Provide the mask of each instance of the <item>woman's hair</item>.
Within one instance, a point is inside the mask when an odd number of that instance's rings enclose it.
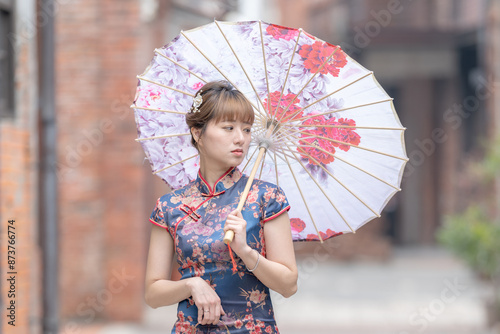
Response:
[[[218,122],[228,120],[237,120],[251,124],[254,122],[254,112],[252,106],[245,96],[241,92],[237,90],[227,81],[214,81],[206,84],[196,93],[193,107],[186,115],[186,122],[189,128],[194,128],[201,129],[200,136],[204,133],[207,125],[210,121]],[[191,134],[191,142],[197,149],[197,143]],[[196,99],[200,94],[202,99],[201,104],[196,103]]]

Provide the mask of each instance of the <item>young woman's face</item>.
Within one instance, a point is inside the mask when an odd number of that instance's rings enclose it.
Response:
[[[251,139],[251,124],[236,120],[226,120],[215,123],[211,120],[207,125],[204,133],[200,136],[200,129],[194,129],[198,141],[198,147],[202,161],[214,167],[222,170],[226,170],[232,167],[240,165],[246,155]]]

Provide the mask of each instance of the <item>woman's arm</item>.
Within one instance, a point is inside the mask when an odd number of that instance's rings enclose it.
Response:
[[[150,243],[147,263],[145,283],[145,299],[147,304],[154,308],[175,304],[191,296],[192,296],[198,309],[198,322],[201,324],[215,324],[219,321],[220,315],[225,314],[221,305],[220,298],[209,284],[199,277],[194,277],[176,281],[170,280],[174,253],[174,242],[167,230],[154,224],[152,227]]]
[[[266,247],[266,257],[261,256],[246,243],[246,222],[239,211],[233,211],[227,220],[225,230],[232,229],[236,234],[231,246],[236,253],[241,258],[248,268],[253,269],[259,260],[257,267],[253,272],[258,279],[269,288],[279,293],[285,297],[291,297],[297,290],[297,283],[298,275],[293,245],[289,218],[286,212],[264,224],[264,235]]]

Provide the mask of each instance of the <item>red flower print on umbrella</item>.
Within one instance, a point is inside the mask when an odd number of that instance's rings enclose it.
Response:
[[[297,236],[305,229],[306,225],[304,221],[302,219],[298,218],[290,218],[290,222],[292,234],[293,236]]]
[[[342,142],[340,143],[335,142],[334,145],[340,149],[347,152],[350,148],[350,146],[343,143],[347,143],[356,146],[360,144],[361,136],[354,131],[356,124],[354,120],[348,119],[340,118],[338,122],[334,122],[338,125],[343,126],[349,126],[347,127],[343,127],[331,128],[331,132],[330,137],[335,140]]]
[[[269,111],[272,116],[280,122],[285,122],[290,120],[294,120],[302,117],[302,112],[296,112],[301,109],[297,104],[301,102],[296,96],[296,95],[291,93],[282,95],[280,91],[276,91],[270,94],[271,103],[269,107],[268,99],[266,98],[263,103],[265,109]]]
[[[303,220],[299,218],[290,218],[290,222],[292,230],[298,232],[302,232],[306,226]]]
[[[324,165],[327,165],[334,161],[333,153],[335,153],[335,149],[331,142],[327,140],[307,137],[299,141],[301,146],[297,149],[303,158],[307,160],[310,164],[317,165],[320,163]]]
[[[312,73],[320,72],[322,74],[327,74],[329,73],[335,77],[339,76],[339,72],[347,63],[347,59],[345,54],[341,49],[325,43],[317,41],[310,45],[306,44],[301,46],[298,52],[304,61],[304,66]]]
[[[307,130],[302,131],[300,145],[297,149],[303,158],[307,160],[309,164],[318,165],[318,162],[324,165],[327,165],[334,161],[335,147],[347,152],[353,146],[358,146],[361,139],[360,135],[355,132],[355,120],[341,118],[338,122],[334,116],[326,119],[324,115],[320,115],[309,118],[302,123],[302,128]]]
[[[290,40],[298,36],[299,31],[297,29],[293,29],[277,25],[271,24],[266,28],[266,32],[272,36],[276,39],[281,39]]]
[[[342,232],[336,232],[330,229],[327,229],[326,233],[324,232],[320,232],[321,238],[324,240],[343,234]],[[320,240],[320,239],[317,234],[308,234],[306,240],[309,241],[316,241]]]

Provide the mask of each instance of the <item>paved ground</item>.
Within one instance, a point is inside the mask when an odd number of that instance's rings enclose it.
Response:
[[[364,262],[333,262],[319,255],[300,258],[298,262],[300,271],[299,288],[297,294],[288,299],[273,294],[276,317],[282,334],[324,334],[328,333],[363,334],[412,334],[416,333],[439,334],[487,334],[500,333],[486,328],[486,315],[484,301],[491,292],[490,287],[475,276],[459,261],[441,249],[395,249],[393,258],[382,263]],[[147,308],[143,324],[109,324],[92,331],[98,334],[144,334],[169,333],[175,318],[176,306],[154,309]]]

